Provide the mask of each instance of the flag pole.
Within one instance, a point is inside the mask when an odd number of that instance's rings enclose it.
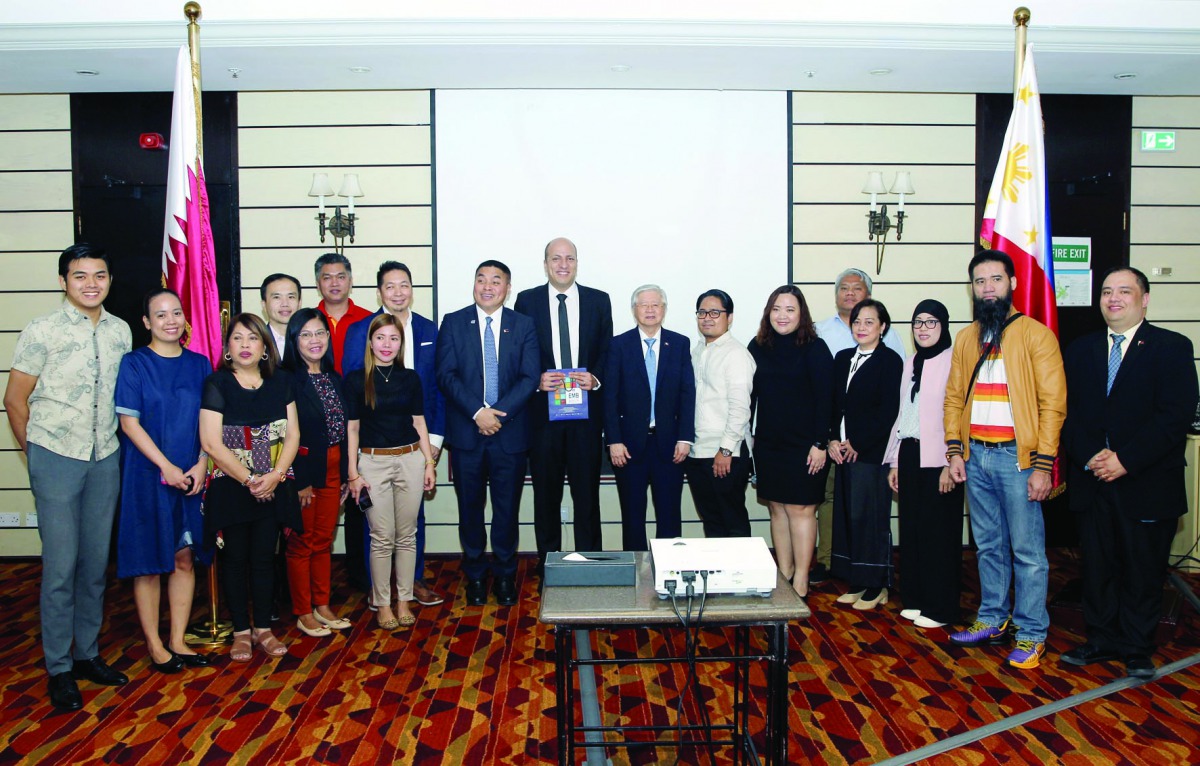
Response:
[[[232,639],[232,623],[219,619],[217,564],[214,551],[214,559],[208,568],[207,577],[209,598],[207,619],[202,619],[190,626],[185,635],[185,643],[194,646],[216,647],[230,643]],[[195,2],[187,2],[182,10],[188,21],[188,41],[192,87],[196,119],[196,154],[199,162],[203,161],[203,148],[199,27],[198,20],[201,15],[201,6]]]
[[[1022,6],[1014,9],[1013,20],[1016,28],[1015,32],[1016,42],[1015,46],[1013,91],[1015,100],[1019,89],[1025,55],[1027,35],[1027,29],[1031,16],[1031,11],[1026,7]]]

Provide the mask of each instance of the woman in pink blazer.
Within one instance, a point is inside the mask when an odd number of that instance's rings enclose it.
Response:
[[[911,319],[915,353],[906,360],[901,381],[901,407],[883,459],[891,468],[888,479],[891,487],[899,496],[900,565],[898,571],[904,607],[900,614],[922,628],[937,628],[959,620],[960,580],[962,557],[963,485],[956,485],[949,475],[945,453],[943,405],[951,363],[951,339],[948,310],[936,299],[919,302]]]

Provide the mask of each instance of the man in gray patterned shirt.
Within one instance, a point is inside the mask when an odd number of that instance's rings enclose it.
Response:
[[[41,624],[51,703],[59,709],[78,710],[83,706],[76,679],[117,687],[128,682],[126,676],[108,666],[99,656],[98,635],[103,617],[103,595],[119,482],[119,461],[114,391],[121,357],[132,348],[129,325],[105,311],[102,304],[109,292],[111,277],[107,252],[92,245],[78,244],[64,250],[59,259],[59,282],[66,295],[62,308],[32,321],[19,336],[3,401],[16,441],[26,454],[42,544]]]

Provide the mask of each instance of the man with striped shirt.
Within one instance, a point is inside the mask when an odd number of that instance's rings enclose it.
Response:
[[[1047,608],[1048,568],[1041,503],[1052,490],[1051,473],[1066,409],[1065,375],[1057,338],[1046,326],[1012,309],[1012,291],[1017,287],[1012,260],[1000,251],[979,250],[969,265],[974,301],[974,322],[956,335],[944,407],[947,453],[951,475],[958,484],[966,481],[972,531],[976,544],[982,601],[974,625],[949,637],[953,643],[964,646],[1005,644],[1015,630],[1017,645],[1005,658],[1010,667],[1036,669],[1044,652],[1049,620]],[[1015,599],[1009,599],[1010,583],[1015,583]]]

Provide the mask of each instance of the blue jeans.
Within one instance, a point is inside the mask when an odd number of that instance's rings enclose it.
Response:
[[[1040,503],[1028,500],[1028,480],[1034,469],[1019,470],[1015,446],[987,449],[972,441],[966,468],[971,527],[976,544],[981,596],[978,620],[993,626],[999,626],[1011,615],[1016,626],[1018,640],[1045,641],[1049,624],[1047,600],[1049,566],[1045,548],[1044,522]],[[1010,599],[1010,587],[1015,575],[1015,606]]]

